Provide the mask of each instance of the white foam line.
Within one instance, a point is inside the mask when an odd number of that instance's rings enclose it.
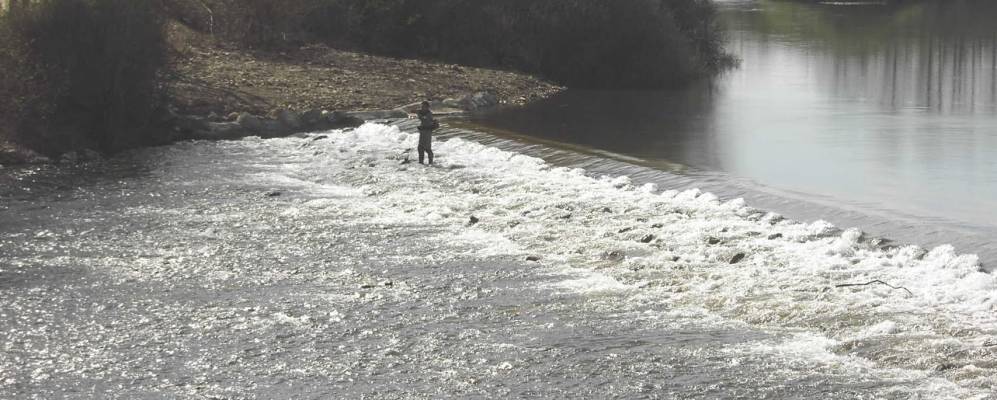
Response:
[[[994,276],[981,271],[977,256],[957,253],[949,244],[926,250],[913,245],[883,250],[864,242],[860,229],[839,230],[825,220],[808,223],[781,220],[779,216],[751,208],[741,199],[725,201],[696,189],[660,192],[652,185],[635,187],[627,177],[589,177],[584,170],[551,166],[540,159],[501,150],[457,138],[436,143],[437,169],[402,163],[402,154],[415,143],[415,136],[386,125],[368,124],[351,131],[330,133],[330,139],[314,141],[303,147],[301,139],[281,139],[264,142],[297,156],[286,170],[287,184],[302,190],[318,190],[300,182],[327,182],[354,187],[365,193],[345,204],[382,222],[423,223],[446,228],[448,233],[439,239],[481,247],[480,255],[540,256],[545,266],[566,266],[591,272],[565,281],[558,287],[583,293],[604,293],[642,287],[678,305],[703,306],[711,312],[760,326],[821,329],[829,340],[842,341],[900,333],[944,336],[958,331],[960,344],[982,343],[997,331],[997,283]],[[880,284],[836,288],[840,284],[873,282],[879,280],[904,290]],[[472,214],[481,221],[475,224],[467,222]]]

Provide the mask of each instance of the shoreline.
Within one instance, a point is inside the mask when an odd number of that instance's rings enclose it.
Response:
[[[520,106],[562,92],[565,88],[528,74],[413,59],[400,59],[331,48],[323,45],[310,45],[270,52],[246,50],[194,31],[178,23],[171,23],[168,32],[171,49],[171,62],[163,76],[163,88],[169,99],[157,123],[149,127],[165,131],[161,137],[140,147],[168,144],[186,140],[228,140],[251,136],[275,138],[311,131],[359,126],[369,120],[405,118],[423,100],[431,100],[435,114],[451,116],[503,106]],[[28,148],[0,139],[0,168],[34,164],[71,163],[101,158],[100,154],[88,148],[65,149],[48,152]]]

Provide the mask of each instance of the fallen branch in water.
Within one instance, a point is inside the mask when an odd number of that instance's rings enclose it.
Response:
[[[911,295],[913,295],[912,291],[904,287],[894,286],[890,284],[880,280],[875,280],[868,282],[864,283],[860,283],[840,284],[835,286],[836,288],[849,287],[862,286],[866,286],[874,284],[881,284],[889,287],[896,290],[903,290],[907,291]]]

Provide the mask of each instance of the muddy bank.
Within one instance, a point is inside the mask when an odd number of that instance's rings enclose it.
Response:
[[[526,74],[408,59],[396,59],[334,49],[323,46],[307,46],[278,53],[253,52],[219,45],[198,43],[195,39],[184,39],[198,45],[181,49],[172,66],[173,72],[167,88],[177,110],[180,114],[225,116],[233,112],[247,112],[263,116],[278,109],[307,110],[314,109],[337,110],[374,110],[391,109],[423,100],[441,100],[478,92],[493,92],[501,104],[519,105],[558,93],[562,88],[549,82]]]

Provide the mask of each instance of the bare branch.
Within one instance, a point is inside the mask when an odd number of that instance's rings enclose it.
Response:
[[[908,289],[904,287],[894,286],[890,284],[880,280],[874,280],[864,283],[858,283],[840,284],[835,286],[836,288],[849,287],[862,286],[866,286],[874,284],[881,284],[889,287],[896,290],[905,290],[908,294],[913,295],[913,292]]]

